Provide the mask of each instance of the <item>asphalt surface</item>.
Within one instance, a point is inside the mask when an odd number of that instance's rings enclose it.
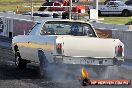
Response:
[[[38,69],[35,67],[31,66],[27,66],[27,68],[22,71],[17,70],[14,64],[14,54],[13,54],[11,49],[10,48],[10,42],[2,39],[0,39],[0,88],[132,88],[132,85],[97,85],[92,85],[84,87],[82,86],[78,80],[78,78],[80,77],[76,76],[78,74],[82,74],[80,72],[76,73],[74,71],[72,72],[68,70],[65,70],[61,67],[57,69],[60,69],[62,73],[61,73],[54,75],[56,73],[52,73],[48,75],[56,76],[56,78],[54,79],[40,78]],[[128,64],[127,61],[125,64],[119,67],[115,66],[111,67],[108,68],[106,72],[102,74],[102,78],[115,79],[132,79],[132,71],[130,66],[126,66],[129,65],[131,65],[131,63]],[[90,77],[96,78],[96,73],[93,72],[89,70],[90,75],[94,75]],[[74,75],[75,75],[74,77],[69,77]],[[62,78],[62,75],[66,75],[64,76]],[[63,71],[65,72],[62,72]]]

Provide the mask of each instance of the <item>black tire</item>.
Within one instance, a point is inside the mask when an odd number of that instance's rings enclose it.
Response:
[[[122,15],[126,17],[129,16],[130,16],[130,14],[128,10],[124,10],[123,12],[122,10]]]
[[[15,65],[18,70],[23,70],[25,67],[26,69],[27,61],[22,59],[19,52],[15,52]]]
[[[102,16],[101,11],[98,11],[98,16]]]
[[[46,57],[43,51],[39,50],[41,51],[38,51],[38,55],[40,63],[39,72],[40,70],[40,77],[47,77],[46,74],[47,74],[47,70],[48,62]]]

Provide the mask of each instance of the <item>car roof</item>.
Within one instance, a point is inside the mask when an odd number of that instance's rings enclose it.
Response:
[[[121,1],[117,0],[119,1],[108,1],[111,2],[123,2]]]
[[[48,20],[44,20],[37,23],[42,23],[42,24],[49,21],[57,21],[57,22],[61,21],[62,23],[62,21],[73,22],[78,22],[91,24],[87,21],[77,20],[75,20],[63,19],[46,19]]]

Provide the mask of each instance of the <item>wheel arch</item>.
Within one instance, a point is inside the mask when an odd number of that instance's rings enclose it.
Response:
[[[125,11],[130,11],[127,9],[123,9],[122,12]]]
[[[49,63],[46,53],[47,52],[43,49],[38,49],[38,55],[39,61],[43,60],[48,63]]]
[[[38,48],[38,52],[41,52],[39,51],[44,52],[45,52],[44,49],[40,48]]]
[[[124,9],[121,11],[130,11],[128,9]]]
[[[123,9],[122,11],[122,15],[124,11],[128,11],[129,13],[131,12],[127,9]]]
[[[14,45],[14,50],[15,52],[19,51],[18,46],[16,45]]]
[[[43,60],[43,56],[46,57],[44,49],[39,48],[38,50],[38,54],[39,62],[42,58]]]

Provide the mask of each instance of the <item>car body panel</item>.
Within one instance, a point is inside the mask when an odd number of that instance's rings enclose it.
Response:
[[[35,25],[29,35],[21,35],[13,37],[12,44],[12,48],[15,54],[15,51],[14,46],[16,46],[18,47],[21,58],[28,60],[32,62],[39,62],[39,55],[38,57],[39,52],[37,51],[41,50],[45,55],[49,63],[54,63],[58,62],[67,63],[71,64],[70,61],[75,64],[86,64],[97,65],[97,63],[101,65],[112,65],[114,58],[116,58],[118,59],[118,57],[116,57],[115,48],[116,46],[121,45],[123,49],[122,56],[120,57],[123,61],[124,60],[123,55],[124,57],[124,46],[122,42],[118,39],[104,39],[98,38],[98,37],[94,29],[89,23],[85,22],[80,21],[64,20],[51,20],[47,21],[44,21]],[[90,29],[86,32],[89,32],[89,30],[92,30],[93,34],[92,36],[90,35],[85,36],[75,35],[56,35],[56,33],[52,35],[48,34],[46,34],[42,35],[42,30],[45,30],[45,26],[47,22],[52,23],[52,25],[53,28],[57,28],[57,32],[58,31],[61,29],[64,30],[65,28],[63,27],[67,27],[66,28],[67,31],[70,28],[71,30],[74,28],[67,26],[68,25],[70,25],[73,23],[80,23],[81,25],[83,27],[84,22],[86,26],[87,23],[91,29]],[[57,43],[62,44],[61,49],[62,53],[61,54],[57,52]],[[69,24],[61,26],[61,25],[59,24],[64,22]],[[54,21],[56,24],[56,21],[59,25],[55,27],[54,25]],[[81,28],[80,27],[78,28],[82,30],[82,32],[85,32]],[[71,59],[66,59],[67,57],[71,57]],[[85,60],[87,60],[87,63],[85,63]],[[90,62],[94,60],[95,62]],[[48,27],[50,26],[47,23]],[[76,58],[72,58],[72,57],[76,57]],[[103,63],[104,61],[105,59],[105,63]],[[44,31],[45,34],[46,31]],[[75,25],[74,27],[76,28]],[[59,30],[58,29],[58,27],[59,27]],[[101,64],[100,62],[101,59]],[[68,32],[66,31],[66,33]],[[94,38],[93,36],[94,34]],[[91,60],[92,58],[93,60]],[[68,22],[71,22],[69,23]],[[79,32],[80,34],[80,31]],[[77,62],[76,60],[77,59]],[[112,60],[109,60],[110,59]]]

